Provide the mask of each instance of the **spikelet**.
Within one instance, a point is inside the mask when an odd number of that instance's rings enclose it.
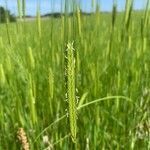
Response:
[[[23,150],[29,150],[30,149],[29,146],[28,140],[25,132],[23,128],[19,128],[17,132],[17,137],[20,143]]]
[[[28,61],[30,62],[28,62],[31,70],[33,70],[35,67],[35,62],[32,51],[31,47],[29,47],[28,50]]]
[[[63,15],[61,18],[61,40],[63,41],[64,36],[64,32],[65,20]]]
[[[4,65],[0,64],[0,87],[3,87],[5,84],[6,80],[3,66]]]
[[[98,28],[100,20],[100,7],[98,3],[96,5],[96,20],[97,28]]]
[[[81,62],[80,61],[79,52],[77,52],[76,57],[76,65],[77,69],[76,67],[77,73],[80,71],[80,66]]]
[[[37,7],[37,18],[38,32],[39,37],[41,40],[41,22],[40,9],[38,5]]]
[[[106,60],[110,58],[111,46],[111,42],[110,39],[107,43],[106,58]]]
[[[26,10],[26,1],[24,0],[22,0],[22,7],[23,17],[25,20]]]
[[[115,3],[113,4],[112,17],[112,31],[114,29],[116,20],[117,8],[117,4]]]
[[[77,15],[78,27],[79,36],[81,37],[81,14],[79,6],[77,9]]]
[[[144,37],[143,42],[143,52],[145,52],[147,47],[147,39],[148,38]]]
[[[7,14],[6,17],[7,15],[6,20],[6,25],[5,23],[6,26],[7,34],[9,45],[13,44],[11,42],[11,38],[9,28],[9,20]]]
[[[144,17],[144,28],[146,28],[148,24],[149,12],[149,7],[150,1],[148,0],[147,1]]]
[[[68,18],[68,33],[70,39],[72,35],[72,23],[71,18]]]
[[[76,115],[76,103],[75,86],[75,63],[74,52],[73,43],[68,43],[67,46],[67,55],[66,72],[67,78],[66,82],[67,86],[67,98],[69,105],[69,117],[70,129],[72,140],[75,144],[76,140],[77,125],[76,120],[77,116]]]
[[[133,7],[133,0],[126,0],[126,4],[125,13],[125,19],[124,17],[125,21],[124,19],[126,28],[128,31],[130,23],[131,19],[131,14]]]
[[[20,0],[17,0],[18,12],[18,14],[21,21],[22,19],[22,15],[21,2]]]
[[[94,9],[96,4],[96,0],[92,0],[92,7],[94,11]]]
[[[130,0],[126,0],[126,4],[125,13],[125,23],[126,25],[128,20],[129,14],[129,10],[130,4]]]
[[[33,82],[31,76],[31,75],[30,73],[29,80],[29,86],[28,93],[29,91],[28,95],[29,93],[28,98],[29,102],[30,114],[32,123],[35,124],[37,123],[37,117],[35,105],[35,97],[33,91],[34,93],[33,88]]]
[[[145,71],[148,72],[149,68],[148,70],[148,66],[145,62],[144,67]]]
[[[53,99],[53,95],[54,91],[53,93],[54,89],[54,78],[53,73],[51,67],[49,70],[48,82],[49,84],[49,95],[50,99]]]
[[[120,71],[118,71],[117,80],[117,88],[118,92],[119,92],[119,91],[121,84],[121,76]],[[118,110],[119,106],[119,99],[117,97],[116,104],[116,110]],[[118,94],[119,94],[120,93],[118,93]]]
[[[128,48],[130,51],[131,47],[132,41],[130,34],[128,37]]]
[[[8,72],[9,73],[11,73],[13,71],[12,68],[11,60],[8,54],[6,57],[6,59],[5,63],[6,69]]]
[[[2,37],[0,37],[0,48],[3,48],[4,46]]]

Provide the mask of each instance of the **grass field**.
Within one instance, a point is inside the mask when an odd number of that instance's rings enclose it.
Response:
[[[133,11],[131,5],[127,4],[126,11],[121,13],[117,13],[115,5],[112,13],[100,13],[98,10],[89,16],[82,15],[78,8],[73,14],[73,16],[69,16],[65,15],[60,18],[51,18],[43,21],[38,14],[35,21],[28,21],[24,20],[21,22],[0,24],[0,150],[18,150],[16,149],[46,150],[50,149],[71,150],[146,150],[150,149],[150,58],[150,18],[148,9],[138,12]]]

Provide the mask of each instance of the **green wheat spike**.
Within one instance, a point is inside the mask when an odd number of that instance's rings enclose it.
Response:
[[[67,97],[69,105],[69,117],[70,129],[72,140],[75,144],[76,140],[77,125],[76,118],[77,118],[76,113],[76,103],[75,86],[75,61],[74,52],[73,43],[68,43],[67,46],[67,61],[66,65],[67,78],[66,83],[67,81]]]

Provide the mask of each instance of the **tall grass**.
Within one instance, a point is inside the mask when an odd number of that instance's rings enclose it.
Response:
[[[91,6],[92,14],[86,15],[82,13],[82,2],[62,1],[62,13],[60,18],[54,18],[42,19],[40,15],[40,7],[38,3],[36,20],[29,21],[24,17],[26,13],[26,6],[25,1],[18,0],[18,15],[21,21],[14,23],[9,23],[8,19],[6,24],[0,24],[0,122],[0,149],[19,149],[24,137],[28,147],[31,149],[62,149],[66,150],[75,149],[150,149],[149,137],[150,133],[149,107],[150,103],[150,74],[149,67],[150,63],[149,58],[150,53],[149,36],[150,21],[149,12],[149,0],[143,11],[133,11],[134,1],[126,1],[126,7],[124,12],[117,12],[117,3],[114,2],[112,13],[108,13],[100,12],[100,8],[99,3],[94,0]],[[19,130],[23,131],[23,136],[19,135],[19,142],[17,137]],[[55,1],[50,1],[50,4],[54,10]],[[72,15],[68,14],[73,11]],[[67,94],[67,103],[66,100],[66,92]],[[70,43],[74,40],[74,44]]]

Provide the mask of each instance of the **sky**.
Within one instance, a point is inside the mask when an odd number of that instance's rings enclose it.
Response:
[[[26,0],[26,15],[36,16],[37,5],[39,2],[40,6],[40,10],[41,14],[44,14],[52,12],[60,12],[61,10],[61,1],[65,1],[64,0]],[[0,6],[2,6],[6,7],[6,1],[7,1],[7,7],[11,12],[13,14],[18,15],[18,11],[17,0],[5,0],[0,0]],[[113,0],[96,0],[100,2],[100,7],[102,11],[110,11],[112,10]],[[82,8],[83,11],[90,12],[92,10],[91,3],[92,5],[92,0],[77,0],[80,1]],[[144,8],[147,1],[148,0],[134,0],[134,9],[140,9]],[[124,10],[125,6],[125,1],[127,0],[117,0],[118,10],[120,11]],[[53,3],[51,2],[53,1]]]

